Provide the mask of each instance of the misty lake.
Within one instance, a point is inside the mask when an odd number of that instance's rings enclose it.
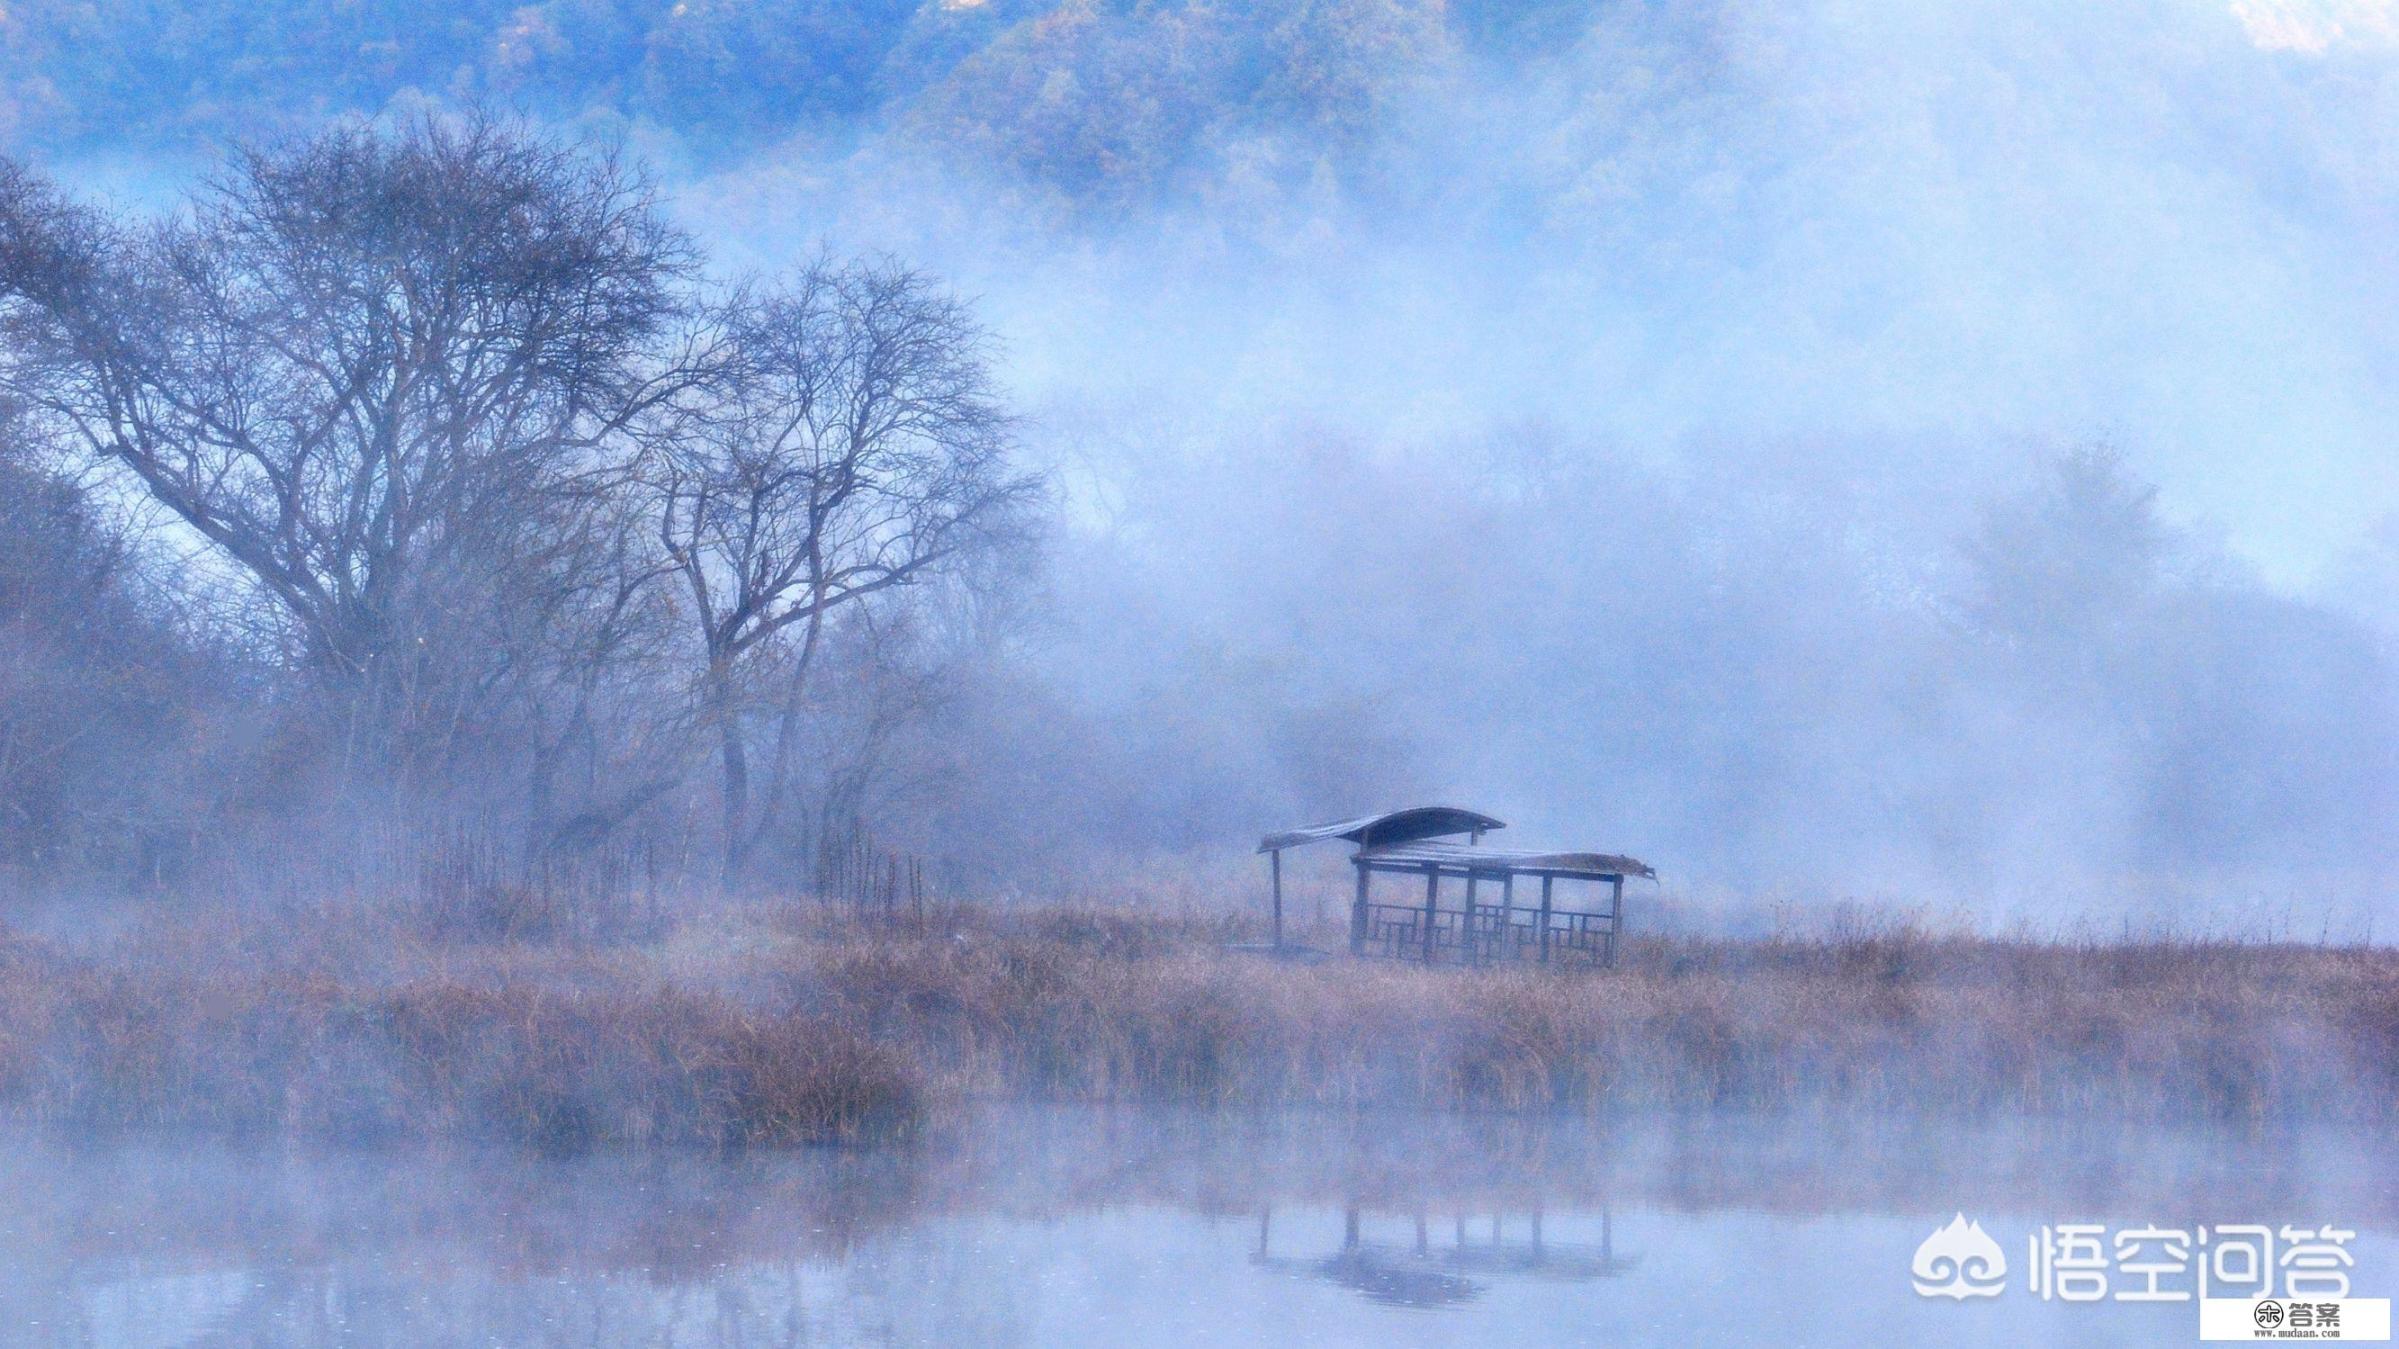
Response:
[[[2388,1296],[2399,1243],[2388,1157],[2368,1140],[2332,1135],[2241,1136],[1993,1123],[1970,1126],[1688,1117],[1587,1125],[1343,1115],[1254,1116],[1018,1108],[949,1123],[908,1148],[734,1156],[604,1154],[544,1159],[501,1150],[330,1151],[139,1138],[79,1147],[22,1135],[0,1152],[0,1324],[10,1344],[1328,1344],[2185,1343],[2196,1339],[2192,1304],[2044,1300],[2027,1284],[2028,1240],[2045,1225],[2334,1224],[2353,1231],[2354,1293]],[[1960,1211],[1988,1230],[2010,1262],[2001,1294],[1961,1302],[1917,1297],[1909,1273],[1916,1245]]]

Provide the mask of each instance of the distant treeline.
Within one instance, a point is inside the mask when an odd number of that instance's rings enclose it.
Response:
[[[2388,640],[2357,615],[2280,594],[2160,513],[2151,490],[2104,445],[2059,454],[2032,479],[1956,513],[1858,488],[1792,489],[1788,467],[1661,471],[1526,431],[1518,462],[1459,491],[1424,492],[1410,464],[1271,426],[1255,472],[1129,504],[1117,535],[1066,532],[1067,567],[1046,564],[1053,493],[1019,458],[991,339],[966,304],[899,260],[814,257],[779,275],[716,278],[637,168],[603,148],[476,117],[354,124],[231,154],[175,214],[118,217],[76,203],[28,168],[0,170],[0,863],[36,874],[177,885],[270,859],[410,868],[408,839],[503,854],[526,875],[605,853],[610,872],[806,887],[861,823],[987,880],[1057,881],[1061,864],[1213,850],[1274,824],[1493,781],[1597,839],[1736,880],[1845,877],[2040,886],[2089,877],[2237,887],[2260,867],[2370,891],[2399,799],[2399,707]]]

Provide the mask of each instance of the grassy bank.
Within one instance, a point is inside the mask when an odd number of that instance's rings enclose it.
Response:
[[[943,915],[916,932],[858,931],[796,906],[713,910],[614,945],[438,936],[406,914],[337,909],[264,918],[153,919],[95,942],[0,937],[0,1112],[80,1128],[167,1126],[349,1138],[498,1137],[563,1151],[595,1144],[761,1145],[906,1136],[954,1104],[984,1098],[1590,1114],[1647,1109],[1838,1110],[2270,1124],[2309,1118],[2383,1125],[2399,1117],[2399,954],[2374,949],[2195,941],[2077,944],[1932,935],[1903,925],[1776,940],[1635,939],[1616,973],[1445,969],[1338,960],[1311,968],[1225,952],[1235,924],[1062,911]]]

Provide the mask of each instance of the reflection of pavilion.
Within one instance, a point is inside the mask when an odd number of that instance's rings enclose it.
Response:
[[[1602,1207],[1598,1243],[1552,1242],[1544,1239],[1542,1210],[1530,1210],[1522,1233],[1511,1232],[1502,1215],[1493,1212],[1479,1241],[1471,1233],[1467,1216],[1456,1216],[1447,1244],[1435,1243],[1425,1210],[1415,1210],[1413,1246],[1361,1239],[1361,1206],[1353,1201],[1344,1206],[1344,1237],[1338,1253],[1312,1258],[1274,1255],[1271,1250],[1272,1208],[1261,1209],[1254,1264],[1290,1273],[1310,1275],[1353,1290],[1380,1304],[1426,1308],[1455,1305],[1479,1298],[1492,1278],[1515,1276],[1570,1281],[1611,1277],[1635,1267],[1638,1256],[1618,1258],[1613,1249],[1612,1212]]]

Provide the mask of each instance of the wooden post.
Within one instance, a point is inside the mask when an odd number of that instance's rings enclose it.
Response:
[[[1615,966],[1617,958],[1618,936],[1621,929],[1622,898],[1624,878],[1619,875],[1612,878],[1611,922],[1606,945],[1606,963],[1611,969]]]
[[[1513,930],[1513,904],[1512,900],[1513,876],[1512,872],[1503,874],[1503,919],[1498,946],[1498,955],[1503,960],[1513,959],[1511,947],[1514,941]]]
[[[1550,960],[1551,936],[1552,890],[1554,877],[1544,874],[1542,880],[1539,919],[1540,928],[1539,933],[1540,959],[1543,964]]]
[[[1435,960],[1435,928],[1439,873],[1438,866],[1428,867],[1426,874],[1427,881],[1424,914],[1423,960],[1429,965]]]
[[[1270,866],[1272,881],[1273,945],[1279,949],[1283,943],[1283,900],[1280,873],[1280,848],[1270,852]]]
[[[1476,963],[1479,957],[1474,929],[1477,910],[1477,878],[1470,870],[1467,877],[1461,933],[1461,955],[1469,963]]]
[[[1353,905],[1351,927],[1351,949],[1354,956],[1363,953],[1367,930],[1370,867],[1361,862],[1357,864],[1356,896]]]

